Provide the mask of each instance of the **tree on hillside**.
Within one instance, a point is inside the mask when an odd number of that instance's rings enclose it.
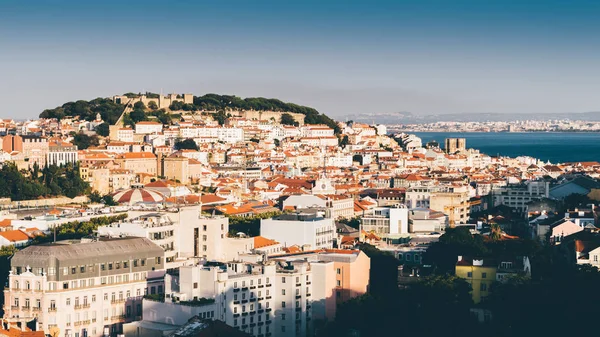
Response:
[[[130,112],[129,116],[130,119],[133,125],[141,121],[146,121],[147,119],[147,117],[144,111],[142,110],[136,109]]]
[[[146,110],[146,105],[141,101],[139,101],[135,103],[133,107],[135,111],[136,110]]]
[[[487,249],[484,243],[481,235],[472,235],[467,227],[458,227],[456,228],[448,228],[444,234],[440,237],[439,241],[430,245],[424,255],[424,263],[435,266],[436,273],[440,274],[449,273],[453,273],[456,262],[459,255],[464,256],[481,257],[487,254]]]
[[[92,146],[98,146],[99,144],[99,140],[97,136],[95,135],[89,136],[84,133],[80,132],[81,133],[77,133],[74,137],[73,144],[77,146],[79,150],[83,150],[88,148]]]
[[[284,125],[287,125],[298,126],[298,123],[291,114],[287,113],[283,113],[281,116],[280,123]]]
[[[95,127],[94,131],[100,136],[106,137],[109,136],[110,131],[109,124],[105,122],[100,124]]]
[[[175,111],[183,110],[184,103],[180,101],[173,101],[169,107],[170,110]]]
[[[174,147],[177,150],[187,149],[194,150],[198,150],[198,146],[194,140],[190,138],[188,138],[184,140],[179,140],[175,142]]]
[[[217,121],[219,125],[224,125],[225,121],[230,115],[227,114],[223,111],[219,111],[213,115],[214,120],[216,120]]]
[[[148,104],[148,108],[152,110],[157,110],[158,108],[158,106],[155,101],[150,101]]]
[[[349,139],[347,135],[344,135],[343,137],[339,139],[339,146],[343,148],[345,148],[349,143]]]

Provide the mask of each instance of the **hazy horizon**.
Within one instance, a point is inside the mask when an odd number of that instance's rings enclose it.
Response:
[[[4,102],[1,118],[35,118],[43,109],[55,107],[69,101],[143,91],[203,94],[208,93],[229,94],[245,97],[263,96],[310,106],[337,119],[355,113],[389,113],[405,111],[418,115],[458,113],[559,113],[600,111],[600,104],[595,97],[599,87],[600,69],[594,56],[600,51],[599,23],[600,2],[576,1],[567,4],[554,0],[525,3],[521,1],[315,1],[291,2],[269,1],[129,1],[125,3],[111,0],[101,2],[4,0],[0,4],[0,99]]]

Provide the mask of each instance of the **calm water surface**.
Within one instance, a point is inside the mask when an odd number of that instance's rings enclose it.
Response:
[[[444,138],[461,137],[466,139],[467,147],[479,149],[480,151],[489,155],[500,155],[513,157],[522,156],[530,156],[554,163],[582,161],[600,161],[600,133],[548,133],[544,132],[526,133],[463,133],[441,132],[415,132],[414,134],[421,138],[424,144],[433,140],[438,141],[443,148]]]

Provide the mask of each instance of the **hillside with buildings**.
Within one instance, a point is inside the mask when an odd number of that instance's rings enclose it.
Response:
[[[547,271],[556,268],[587,290],[592,285],[585,269],[600,266],[600,213],[595,205],[600,201],[600,162],[547,163],[532,157],[491,156],[469,147],[467,138],[446,138],[442,143],[425,143],[413,133],[388,136],[387,127],[356,122],[328,122],[316,110],[268,99],[242,99],[231,96],[158,95],[147,93],[69,103],[43,113],[43,118],[25,121],[0,120],[0,258],[0,275],[6,283],[3,317],[6,327],[23,328],[26,322],[44,334],[60,336],[165,336],[197,320],[218,321],[234,330],[256,337],[346,336],[357,331],[366,336],[381,335],[395,328],[396,320],[379,321],[392,311],[411,322],[424,322],[435,316],[441,323],[434,326],[404,324],[403,332],[439,337],[449,325],[460,327],[449,332],[456,336],[465,325],[475,336],[491,326],[512,337],[517,330],[504,322],[513,312],[501,298],[525,298],[536,303],[564,281]],[[546,307],[533,305],[528,312],[545,312]],[[532,327],[524,321],[518,331]],[[572,308],[576,298],[566,302]]]
[[[99,98],[89,101],[80,100],[66,103],[53,109],[46,109],[40,114],[40,118],[77,118],[88,121],[94,121],[98,115],[109,125],[113,125],[119,123],[123,114],[128,112],[127,108],[133,110],[135,103],[142,103],[145,111],[151,113],[160,110],[169,113],[209,113],[219,115],[223,117],[230,115],[251,119],[267,120],[274,119],[285,124],[324,124],[333,128],[336,132],[340,131],[335,121],[326,115],[319,113],[316,109],[292,103],[287,103],[277,99],[259,97],[243,98],[232,95],[207,94],[202,96],[195,96],[191,94],[171,94],[165,95],[148,92],[144,94],[127,93],[123,95],[118,95],[111,98]]]

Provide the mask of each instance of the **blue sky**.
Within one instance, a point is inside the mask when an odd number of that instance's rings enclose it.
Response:
[[[0,0],[0,98],[3,102],[0,117],[24,118],[37,116],[41,111],[72,100],[104,97],[131,91],[213,93],[271,97],[311,106],[340,119],[347,113],[409,111],[419,114],[474,112],[508,112],[513,113],[598,111],[600,84],[600,1],[535,1],[456,0],[372,1],[151,1],[36,1]]]

